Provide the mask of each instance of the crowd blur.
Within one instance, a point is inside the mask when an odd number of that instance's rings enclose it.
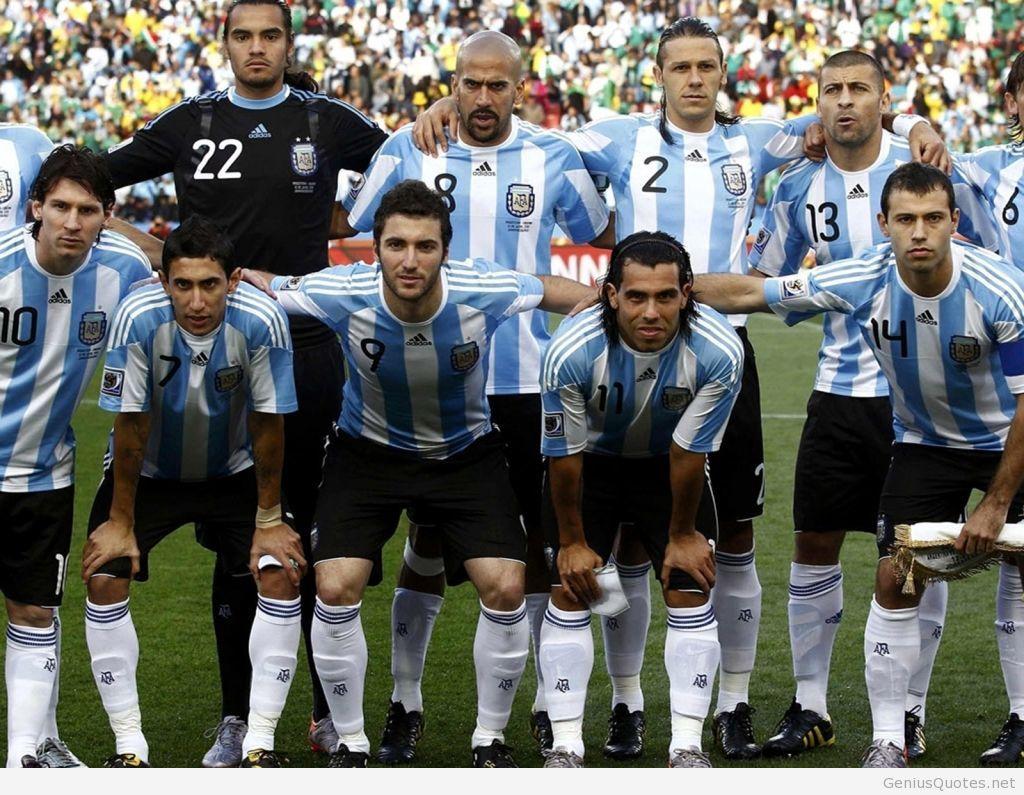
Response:
[[[1024,0],[786,0],[629,0],[294,0],[290,3],[299,65],[311,73],[326,93],[349,102],[390,130],[411,121],[421,109],[448,93],[459,41],[478,29],[500,29],[520,42],[528,76],[524,119],[569,131],[598,116],[656,109],[660,97],[652,75],[659,30],[678,16],[702,16],[720,34],[729,82],[719,99],[722,108],[741,116],[787,117],[814,110],[817,72],[827,55],[840,48],[863,48],[877,55],[890,77],[894,109],[916,111],[939,124],[952,149],[969,150],[1004,140],[1003,81],[1010,60],[1024,45]],[[218,38],[227,0],[0,0],[0,105],[3,120],[37,125],[56,141],[72,141],[102,150],[129,136],[138,126],[183,98],[230,85],[231,75]],[[124,199],[123,215],[158,232],[176,217],[172,184],[162,181],[135,187]]]

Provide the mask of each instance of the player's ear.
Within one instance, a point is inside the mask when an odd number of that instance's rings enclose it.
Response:
[[[617,310],[619,309],[618,292],[614,285],[609,283],[606,283],[603,288],[603,293],[612,309]]]
[[[37,200],[32,200],[30,205],[30,209],[32,217],[35,221],[42,221],[42,203]]]
[[[170,294],[169,283],[166,271],[164,267],[160,267],[156,272],[158,274],[160,283],[166,294]]]
[[[959,208],[954,208],[951,215],[952,223],[952,232],[956,232],[961,218],[961,214]]]
[[[242,269],[240,267],[236,267],[231,273],[228,278],[228,286],[227,291],[229,294],[234,292],[237,288],[241,278]]]
[[[880,211],[877,215],[877,220],[880,228],[883,233],[886,237],[890,237],[890,233],[888,227],[885,214]]]

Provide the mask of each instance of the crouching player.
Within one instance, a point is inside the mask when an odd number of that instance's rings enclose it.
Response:
[[[540,660],[554,739],[545,767],[581,767],[583,759],[582,719],[594,654],[588,604],[600,595],[593,570],[607,562],[619,524],[630,525],[660,573],[668,616],[665,652],[673,727],[668,759],[671,767],[711,767],[701,748],[701,735],[720,658],[717,624],[709,596],[715,577],[713,542],[717,527],[712,490],[706,474],[706,455],[718,449],[739,389],[744,364],[741,340],[722,315],[691,300],[693,277],[688,254],[674,238],[661,232],[637,232],[615,246],[600,304],[561,324],[546,352],[542,367],[543,451],[549,458],[548,479],[557,525],[557,562],[552,571],[554,587],[541,632]]]
[[[305,564],[298,535],[282,521],[280,483],[284,439],[282,414],[296,410],[291,346],[286,317],[272,301],[250,285],[240,284],[230,240],[207,220],[194,216],[172,233],[164,246],[160,284],[140,289],[123,302],[113,322],[99,405],[117,413],[103,479],[93,505],[83,559],[83,576],[87,584],[86,635],[94,677],[116,738],[116,754],[105,763],[111,767],[148,767],[148,744],[143,734],[135,674],[140,651],[128,601],[130,578],[148,578],[147,553],[183,523],[202,522],[209,535],[217,537],[234,576],[257,576],[260,598],[250,642],[253,671],[249,728],[243,746],[243,766],[277,766],[272,737],[294,673],[300,627],[298,581]]]

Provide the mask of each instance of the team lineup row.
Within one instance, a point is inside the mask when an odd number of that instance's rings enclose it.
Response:
[[[9,127],[21,191],[36,223],[0,238],[2,496],[12,542],[0,565],[8,612],[8,766],[74,764],[55,727],[60,605],[71,537],[72,414],[104,349],[101,406],[118,413],[83,560],[91,667],[116,740],[112,767],[149,764],[134,678],[139,650],[128,601],[131,576],[146,577],[146,554],[169,532],[190,521],[218,556],[219,587],[252,609],[217,627],[219,656],[253,675],[225,688],[224,721],[204,765],[278,766],[273,734],[295,673],[299,631],[305,623],[315,687],[311,736],[337,766],[365,766],[371,751],[361,712],[367,653],[359,609],[365,585],[380,581],[379,553],[406,508],[414,524],[392,612],[408,633],[392,633],[395,687],[378,759],[411,762],[423,727],[419,679],[443,584],[472,580],[482,603],[474,648],[479,708],[471,745],[476,766],[514,766],[503,732],[533,636],[539,680],[531,718],[548,767],[583,766],[582,710],[594,657],[589,614],[621,589],[623,611],[604,619],[614,707],[607,754],[629,759],[642,751],[644,719],[639,667],[650,615],[648,573],[652,566],[664,586],[672,729],[670,766],[709,767],[700,739],[718,677],[714,738],[728,758],[794,754],[834,740],[826,702],[829,657],[843,603],[839,552],[845,531],[959,518],[971,488],[987,491],[957,545],[968,552],[988,551],[1009,513],[1020,516],[1016,405],[1024,384],[1024,284],[1013,257],[1023,159],[1019,144],[952,158],[922,119],[890,116],[882,71],[870,56],[846,50],[831,57],[820,73],[819,116],[785,122],[732,120],[714,109],[723,55],[712,30],[700,20],[681,19],[663,31],[657,57],[663,112],[595,122],[569,137],[521,123],[511,113],[522,92],[519,47],[499,33],[477,33],[462,44],[451,98],[390,138],[349,107],[311,91],[285,70],[293,41],[287,9],[275,1],[237,0],[223,30],[236,87],[180,103],[100,159],[79,150],[29,143],[32,131]],[[761,608],[751,521],[761,513],[763,465],[757,376],[743,315],[771,308],[790,324],[823,311],[825,337],[797,463],[789,611],[797,690],[793,704],[763,748],[752,735],[747,694]],[[900,766],[923,749],[923,699],[946,613],[944,583],[904,595],[881,542],[878,580],[865,635],[865,668],[874,729],[864,766]],[[113,206],[113,188],[173,170],[185,221],[162,248],[103,228]],[[550,275],[550,239],[556,225],[575,240],[614,247],[606,284],[595,291]],[[1013,632],[998,633],[1012,715],[982,762],[1015,762],[1024,748],[1024,676]],[[372,230],[377,264],[325,270],[327,237]],[[744,240],[756,187],[766,172],[791,161],[749,256]],[[1019,568],[1002,564],[996,627],[1024,620]],[[1012,116],[1024,98],[1024,57],[1015,60],[1005,100]],[[332,188],[339,167],[366,175],[338,206]],[[598,301],[549,333],[547,314]],[[328,440],[322,469],[301,455]],[[160,263],[160,284],[132,288],[150,277],[149,261]],[[825,159],[800,159],[819,135]],[[809,249],[823,268],[798,271]],[[596,186],[615,195],[613,220]],[[988,249],[950,241],[955,230]]]

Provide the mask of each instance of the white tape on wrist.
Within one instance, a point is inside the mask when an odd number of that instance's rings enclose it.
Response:
[[[278,504],[270,509],[265,509],[258,507],[255,520],[255,528],[262,529],[275,526],[281,524],[282,518],[281,504]]]
[[[911,130],[919,123],[923,122],[929,124],[928,120],[921,116],[912,114],[898,114],[893,121],[893,133],[904,138],[909,138]]]

